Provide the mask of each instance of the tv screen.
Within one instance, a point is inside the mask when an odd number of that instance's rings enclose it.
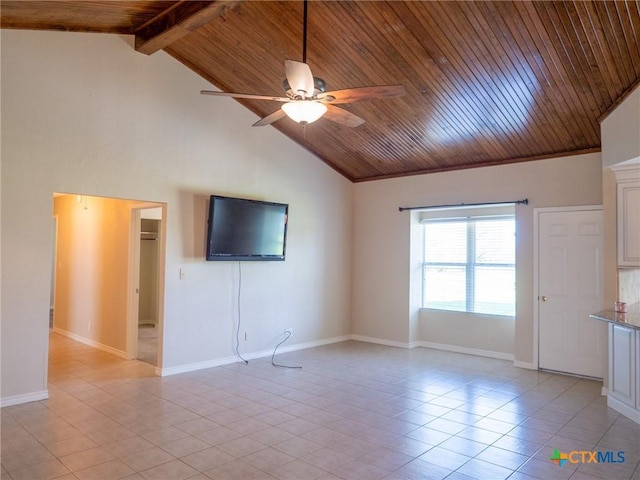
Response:
[[[284,204],[245,199],[213,195],[210,198],[208,221],[206,257],[207,261],[264,260],[284,260],[287,228],[288,204]]]

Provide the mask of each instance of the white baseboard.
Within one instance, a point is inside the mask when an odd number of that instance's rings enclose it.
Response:
[[[351,335],[344,335],[342,336],[334,337],[313,341],[296,344],[289,346],[283,346],[278,349],[278,353],[283,353],[295,351],[312,348],[325,345],[343,342],[351,339]],[[266,356],[270,356],[273,352],[273,350],[266,350],[262,352],[259,352],[259,356],[254,357],[258,358]]]
[[[189,372],[231,364],[243,361],[235,355],[224,357],[218,359],[173,367],[161,368],[156,368],[156,374],[160,376],[166,376]],[[301,343],[288,346],[283,346],[278,349],[277,353],[284,353],[311,348],[344,341],[349,340],[352,336],[346,335],[344,336],[335,337],[314,341]],[[242,357],[247,360],[252,360],[273,355],[273,349],[269,349],[256,352],[242,353]]]
[[[393,347],[408,349],[413,349],[418,347],[429,348],[440,350],[479,356],[504,360],[513,361],[513,355],[501,352],[497,352],[458,346],[438,343],[421,341],[405,342],[401,342],[359,335],[352,335],[349,337],[353,340],[383,345]]]
[[[0,398],[0,408],[5,407],[27,403],[37,401],[45,400],[49,398],[48,390],[42,390],[44,391],[35,392]]]
[[[156,374],[160,376],[167,376],[190,372],[210,368],[231,364],[240,361],[237,356],[233,356],[225,357],[207,361],[181,365],[173,367],[156,368]]]
[[[348,337],[352,340],[368,343],[378,344],[393,347],[401,348],[406,349],[413,348],[412,344],[404,342],[401,342],[378,338],[359,335],[351,335]]]
[[[607,395],[607,406],[620,413],[626,417],[639,424],[640,424],[640,411],[633,408],[618,400],[611,395]]]
[[[513,364],[515,367],[533,370],[538,370],[537,366],[532,362],[526,362],[514,360]]]
[[[486,357],[504,360],[513,361],[513,354],[485,350],[438,343],[420,341],[422,342],[413,342],[417,346],[465,354]]]
[[[108,353],[124,359],[128,359],[126,352],[114,348],[86,338],[74,333],[55,327],[52,330],[56,333],[61,335],[72,339],[81,343]]]

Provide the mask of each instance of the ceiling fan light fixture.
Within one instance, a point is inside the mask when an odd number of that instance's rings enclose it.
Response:
[[[302,100],[300,101],[293,101],[283,104],[281,108],[289,118],[299,123],[304,124],[312,123],[322,117],[327,110],[327,106],[319,102],[311,100]]]

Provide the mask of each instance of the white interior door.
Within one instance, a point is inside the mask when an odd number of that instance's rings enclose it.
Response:
[[[604,323],[589,318],[590,314],[603,309],[603,217],[602,210],[592,210],[538,212],[538,286],[539,368],[592,377],[603,378],[606,366],[606,331]]]

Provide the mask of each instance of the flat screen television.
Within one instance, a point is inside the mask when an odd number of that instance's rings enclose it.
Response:
[[[207,234],[206,260],[211,261],[285,261],[285,252],[287,228],[288,205],[277,203],[223,196],[211,195],[209,206]]]

